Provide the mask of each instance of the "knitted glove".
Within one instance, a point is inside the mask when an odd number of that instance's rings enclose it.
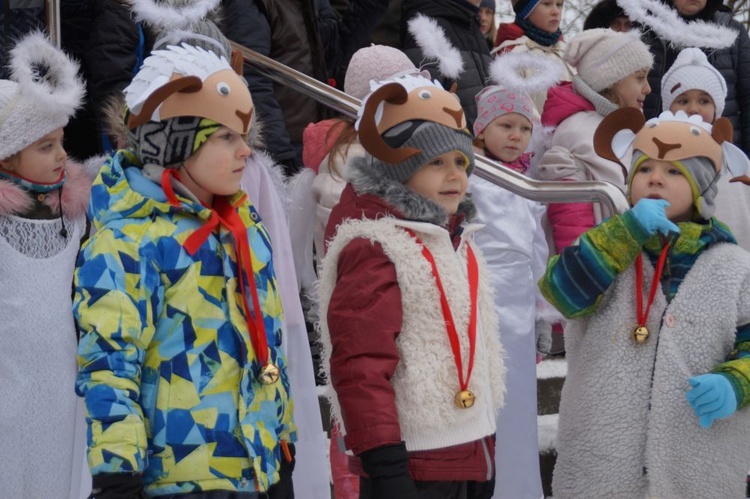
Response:
[[[363,452],[359,455],[363,469],[371,479],[371,499],[418,499],[419,495],[413,480],[408,471],[408,454],[404,442],[397,444],[382,446]]]
[[[148,499],[144,487],[143,481],[140,475],[136,475],[129,473],[105,473],[93,476],[92,491],[88,499]]]
[[[536,319],[535,324],[536,348],[538,352],[545,355],[549,354],[552,346],[552,324],[542,319]]]
[[[679,227],[669,220],[666,215],[666,209],[671,205],[667,200],[659,199],[641,198],[633,207],[630,211],[635,218],[649,235],[653,235],[658,231],[665,235],[671,232],[679,233]]]
[[[737,399],[735,391],[730,382],[726,377],[720,374],[706,374],[690,378],[688,381],[692,389],[686,392],[686,398],[699,420],[701,427],[709,428],[715,419],[723,419],[732,415],[737,409]]]

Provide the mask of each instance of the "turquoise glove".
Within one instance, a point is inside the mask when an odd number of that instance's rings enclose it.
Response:
[[[737,409],[737,399],[735,391],[730,381],[721,374],[706,374],[690,378],[688,381],[692,389],[686,392],[686,398],[699,420],[701,427],[709,428],[715,419],[723,419],[732,415]]]
[[[662,199],[641,198],[630,210],[632,214],[650,236],[658,231],[665,235],[671,232],[679,233],[679,227],[669,220],[666,215],[666,210],[670,205],[669,201]]]

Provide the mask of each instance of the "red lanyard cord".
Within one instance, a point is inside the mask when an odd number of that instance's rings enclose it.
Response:
[[[235,242],[238,271],[238,279],[243,308],[247,323],[251,343],[260,365],[265,366],[268,362],[268,343],[257,290],[253,277],[253,260],[248,241],[247,228],[239,214],[226,196],[217,196],[214,200],[209,220],[186,239],[184,246],[190,255],[193,255],[219,225],[225,226],[231,233]],[[167,168],[163,173],[161,185],[171,205],[177,206],[181,204],[175,195],[168,177],[173,176],[179,180],[176,170]],[[250,312],[246,290],[249,286],[255,314]],[[246,286],[245,275],[252,281],[252,285]]]
[[[461,348],[457,331],[448,300],[441,281],[435,260],[432,254],[412,230],[407,230],[422,247],[422,253],[427,261],[431,264],[432,270],[440,296],[441,307],[445,322],[446,328],[458,374],[460,390],[467,390],[470,382],[471,375],[473,370],[476,344],[477,313],[478,277],[478,267],[476,258],[471,246],[467,244],[467,264],[471,304],[468,330],[469,348],[469,362],[465,380],[463,374],[463,366],[461,354]]]
[[[669,248],[667,243],[661,251],[657,264],[651,285],[645,312],[643,310],[643,272],[642,253],[639,253],[636,258],[636,290],[637,312],[637,320],[639,326],[645,326],[647,321],[651,306],[655,297],[656,291],[659,285]]]

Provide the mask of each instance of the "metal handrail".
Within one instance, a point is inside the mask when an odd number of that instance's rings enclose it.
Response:
[[[597,202],[602,204],[610,214],[622,213],[630,208],[623,192],[612,184],[600,181],[588,181],[570,182],[533,180],[499,163],[477,154],[475,174],[490,182],[525,198],[545,203],[586,202]],[[232,41],[232,46],[241,53],[245,61],[261,73],[278,83],[296,90],[348,117],[356,119],[360,101],[341,91]]]
[[[49,37],[52,43],[60,49],[62,45],[61,40],[60,13],[60,0],[45,0],[45,19]]]

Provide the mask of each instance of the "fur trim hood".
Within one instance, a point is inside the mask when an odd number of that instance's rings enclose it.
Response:
[[[45,197],[43,204],[49,207],[54,215],[60,215],[60,201],[62,201],[63,211],[66,216],[73,218],[85,215],[88,204],[91,186],[91,179],[82,165],[69,160],[66,165],[66,180],[61,190],[61,196],[51,193]],[[12,182],[5,180],[0,180],[0,216],[15,215],[22,215],[33,208],[34,202],[29,192]]]
[[[451,217],[436,203],[406,188],[403,184],[379,175],[374,175],[368,163],[372,158],[369,154],[364,156],[356,156],[349,161],[347,171],[347,179],[359,195],[371,195],[381,198],[395,211],[394,215],[405,219],[431,223],[443,227],[460,223],[464,221],[471,222],[476,218],[476,207],[467,192],[465,199],[460,203],[457,214]]]

